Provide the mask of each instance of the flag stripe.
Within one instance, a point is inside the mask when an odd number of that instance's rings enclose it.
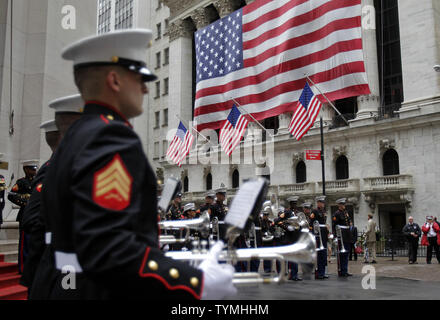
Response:
[[[255,0],[254,2],[205,28],[196,31],[197,81],[195,112],[195,120],[199,131],[205,128],[217,129],[222,127],[231,107],[233,97],[258,120],[287,111],[294,111],[296,102],[305,83],[304,74],[308,73],[326,95],[338,98],[370,94],[363,59],[361,29],[361,0]]]
[[[189,153],[191,149],[192,145],[194,141],[194,136],[190,134],[190,132],[186,129],[182,123],[180,123],[176,134],[170,144],[167,151],[167,157],[180,167],[183,161]]]

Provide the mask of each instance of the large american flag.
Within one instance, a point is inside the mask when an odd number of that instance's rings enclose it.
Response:
[[[235,105],[234,105],[220,132],[220,144],[225,153],[230,156],[240,142],[247,127],[249,122],[245,117],[238,109]]]
[[[194,137],[185,127],[181,121],[180,123],[175,136],[170,144],[167,153],[168,160],[169,159],[175,163],[180,167],[183,161],[190,151],[191,148],[194,141]]]
[[[293,115],[291,122],[289,126],[289,132],[299,141],[307,132],[314,123],[321,109],[322,105],[318,98],[314,94],[308,83],[307,82],[298,102],[297,107]]]
[[[199,30],[195,34],[197,69],[197,84],[194,116],[198,130],[220,128],[230,111],[233,98],[258,120],[278,115],[287,112],[294,112],[305,82],[305,73],[313,80],[330,100],[334,100],[370,93],[363,58],[361,30],[361,0],[257,0],[252,3],[204,28]]]

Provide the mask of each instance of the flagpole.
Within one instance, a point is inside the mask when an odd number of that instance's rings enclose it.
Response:
[[[243,109],[245,113],[251,117],[254,121],[255,122],[269,135],[273,138],[274,136],[269,133],[266,128],[263,127],[260,122],[255,119],[245,108],[244,110],[244,107],[239,104],[235,99],[231,97],[231,98],[238,106],[238,108]]]
[[[192,126],[191,127],[192,131],[193,130],[201,136],[208,142],[210,142],[210,140],[203,135],[197,130]],[[181,118],[176,115],[175,116],[176,118],[186,125],[187,125],[188,129],[190,127],[189,124],[190,123],[185,123]]]
[[[324,142],[323,123],[323,119],[321,115],[320,120],[320,125],[321,143],[321,153],[322,171],[322,181],[323,185],[322,188],[322,192],[324,196],[326,195],[326,191],[325,184],[326,184],[325,179],[325,167],[324,148]]]
[[[346,123],[348,126],[349,124],[349,123],[346,119],[334,105],[326,96],[319,88],[311,79],[308,74],[304,74],[307,78],[312,84],[313,86],[317,88],[317,89],[321,94],[328,102],[333,108],[341,117]]]

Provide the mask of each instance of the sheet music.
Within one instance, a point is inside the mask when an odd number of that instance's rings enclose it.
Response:
[[[258,197],[264,185],[264,181],[265,180],[261,179],[249,181],[242,185],[234,198],[228,213],[224,219],[225,223],[235,226],[241,229],[244,229],[248,218],[252,211],[254,207]]]
[[[164,186],[160,200],[158,204],[158,207],[164,211],[166,211],[171,201],[176,189],[178,182],[176,179],[168,178]]]

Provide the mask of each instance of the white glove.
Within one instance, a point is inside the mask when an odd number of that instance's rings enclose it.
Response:
[[[289,229],[287,230],[291,232],[295,230],[295,228],[294,227],[289,225],[287,229]]]
[[[202,296],[202,300],[220,300],[227,296],[231,296],[236,295],[237,291],[232,282],[234,273],[234,268],[228,264],[218,264],[218,258],[224,246],[223,241],[218,241],[210,250],[206,259],[200,264],[199,269],[203,271],[204,277],[204,286]]]

